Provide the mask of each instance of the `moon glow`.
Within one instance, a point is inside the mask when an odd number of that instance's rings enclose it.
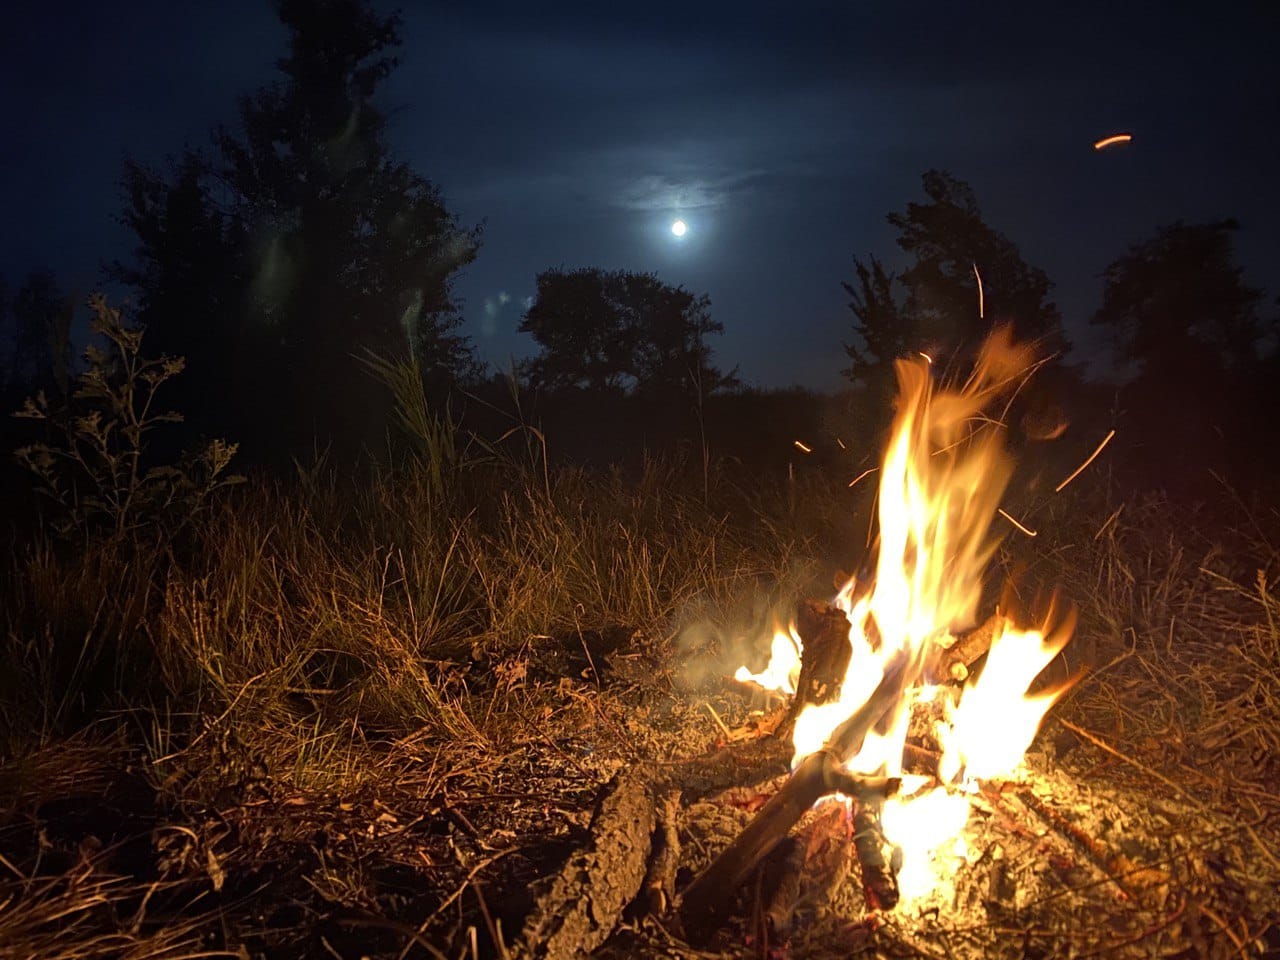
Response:
[[[671,233],[677,237],[683,237],[686,233],[688,228],[686,223],[682,220],[678,219],[671,224]]]

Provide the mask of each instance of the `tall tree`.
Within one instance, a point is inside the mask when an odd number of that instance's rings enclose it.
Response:
[[[1039,341],[1043,352],[1056,353],[1067,349],[1058,309],[1048,298],[1053,286],[1044,271],[1025,263],[1015,243],[986,223],[970,185],[945,172],[930,170],[921,178],[928,203],[909,202],[905,211],[890,213],[886,219],[898,230],[897,245],[912,258],[899,275],[889,274],[874,257],[868,266],[855,258],[858,285],[844,284],[855,319],[856,343],[846,347],[853,363],[847,374],[855,382],[882,384],[892,377],[884,371],[895,357],[910,349],[935,350],[948,357],[974,349],[994,324],[1011,324],[1018,339]],[[895,287],[900,286],[904,296],[898,297]]]
[[[126,221],[138,239],[135,262],[116,272],[140,291],[140,314],[159,347],[188,355],[192,397],[206,397],[201,425],[243,431],[266,418],[275,444],[303,447],[335,440],[347,448],[375,438],[385,409],[381,391],[352,359],[366,350],[392,355],[414,349],[425,372],[443,381],[473,368],[469,342],[457,332],[461,319],[451,292],[451,276],[476,255],[479,231],[461,229],[434,185],[390,154],[385,114],[374,98],[398,62],[389,52],[399,45],[400,17],[379,15],[363,0],[277,0],[277,14],[290,33],[289,53],[277,63],[283,80],[241,100],[238,128],[216,130],[210,152],[189,152],[162,174],[130,162],[125,171]],[[239,410],[238,424],[225,423],[227,410]]]
[[[1159,228],[1153,236],[1136,244],[1106,268],[1103,303],[1091,322],[1109,331],[1119,359],[1137,370],[1124,395],[1128,421],[1144,450],[1143,459],[1161,484],[1183,483],[1222,467],[1225,459],[1242,453],[1246,462],[1270,452],[1256,444],[1259,426],[1275,434],[1268,406],[1258,408],[1254,401],[1273,392],[1273,383],[1259,390],[1265,369],[1259,350],[1262,332],[1258,311],[1262,293],[1248,285],[1234,259],[1233,236],[1238,224],[1232,220],[1193,224],[1178,222]],[[1190,390],[1194,390],[1194,402],[1175,402]]]
[[[693,393],[702,395],[732,383],[732,375],[721,372],[712,363],[707,336],[723,332],[723,325],[710,317],[710,298],[662,282],[653,274],[585,268],[571,271],[549,270],[538,275],[536,297],[522,319],[519,330],[531,334],[542,350],[528,365],[531,381],[546,388],[572,387],[616,391],[633,388],[638,392],[669,396]]]

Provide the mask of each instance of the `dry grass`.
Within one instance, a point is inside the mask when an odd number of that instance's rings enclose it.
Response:
[[[524,885],[546,865],[510,846],[513,838],[554,848],[580,834],[591,794],[622,761],[702,749],[718,735],[704,700],[732,722],[742,704],[684,674],[688,656],[712,653],[760,597],[791,598],[818,591],[831,568],[858,558],[866,535],[866,501],[853,511],[843,480],[808,479],[801,488],[715,479],[705,503],[701,480],[653,463],[638,477],[543,474],[496,462],[470,468],[447,490],[411,471],[344,485],[317,472],[293,485],[246,488],[177,547],[98,541],[71,549],[38,541],[15,553],[4,581],[0,675],[0,805],[12,810],[0,831],[0,956],[233,956],[243,946],[277,955],[340,955],[355,918],[386,917],[371,953],[394,955],[426,934],[455,949],[480,922],[472,881],[481,869]],[[1005,559],[1034,583],[1058,583],[1082,608],[1077,648],[1094,666],[1059,713],[1078,730],[1115,750],[1109,762],[1159,774],[1196,802],[1248,817],[1258,857],[1279,869],[1280,604],[1271,592],[1280,559],[1258,523],[1205,536],[1168,502],[1133,500],[1105,524],[1118,505],[1080,500],[1093,487],[1083,479],[1039,515],[1037,540],[1010,540]],[[51,812],[75,797],[101,808],[74,836]],[[146,869],[125,871],[114,843],[145,847]],[[692,623],[716,624],[693,649],[676,639]],[[289,910],[253,906],[265,888]],[[105,849],[81,850],[84,835],[98,836]]]

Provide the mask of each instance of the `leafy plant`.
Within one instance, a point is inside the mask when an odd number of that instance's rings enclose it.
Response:
[[[54,409],[42,390],[13,416],[50,422],[57,439],[25,446],[14,452],[20,464],[37,476],[41,490],[63,509],[55,525],[63,533],[103,526],[119,537],[152,525],[172,535],[198,513],[217,489],[244,481],[242,476],[224,473],[239,445],[220,439],[209,440],[202,448],[184,453],[176,463],[150,463],[146,455],[150,434],[162,425],[182,422],[181,414],[171,411],[157,412],[156,395],[162,385],[183,371],[185,360],[181,357],[144,358],[141,352],[144,329],[125,324],[121,311],[108,305],[103,294],[90,297],[90,330],[102,343],[91,343],[85,350],[86,369],[78,376],[78,385],[64,410]]]

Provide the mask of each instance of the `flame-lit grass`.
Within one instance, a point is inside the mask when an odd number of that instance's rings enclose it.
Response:
[[[453,798],[460,818],[501,849],[529,842],[496,830],[577,831],[559,807],[583,808],[620,762],[703,751],[723,735],[699,700],[716,695],[715,710],[735,730],[745,717],[745,698],[679,686],[688,655],[732,638],[750,597],[801,597],[820,571],[812,562],[865,529],[866,515],[846,516],[848,475],[798,477],[796,497],[755,477],[745,490],[716,486],[712,508],[679,472],[655,467],[637,479],[555,474],[548,500],[540,474],[495,473],[467,499],[429,507],[409,474],[350,489],[315,477],[304,487],[257,485],[196,530],[202,549],[173,554],[136,544],[65,550],[43,542],[16,552],[0,581],[3,660],[0,670],[0,807],[16,816],[46,798],[92,803],[126,767],[148,783],[174,832],[186,828],[210,844],[229,882],[298,868],[294,859],[333,816],[357,816],[362,855],[412,869],[445,900],[491,852],[460,868],[444,855],[427,867],[415,849],[427,828],[402,829],[416,816],[443,817],[437,797]],[[1280,875],[1280,836],[1268,815],[1280,802],[1262,758],[1280,755],[1280,608],[1271,583],[1280,555],[1253,525],[1233,531],[1160,501],[1112,500],[1096,467],[1034,515],[1039,538],[1008,537],[992,559],[1002,568],[1030,564],[1033,584],[1057,584],[1082,607],[1070,668],[1095,667],[1056,711],[1125,757],[1100,752],[1096,765],[1132,771],[1137,784],[1153,783],[1138,763],[1177,784],[1196,808],[1227,810],[1236,820],[1258,890]],[[179,919],[146,912],[136,935],[127,933],[147,885],[95,874],[71,889],[16,862],[13,837],[25,814],[0,824],[0,848],[23,876],[1,867],[0,956],[40,956],[187,956],[234,924],[258,924],[244,904],[205,913],[199,900]],[[310,908],[364,910],[380,895],[363,862],[341,860],[341,842],[331,839],[324,867],[281,889]],[[558,659],[613,623],[641,632],[642,678],[610,683],[603,661],[568,672]],[[209,897],[208,861],[194,860],[180,890]],[[263,765],[276,806],[249,791],[255,764]],[[704,620],[718,626],[681,648],[671,637]],[[396,824],[365,834],[382,813],[372,800],[403,810]],[[509,798],[523,792],[540,798],[524,822]],[[958,869],[964,864],[945,843],[932,854]],[[651,702],[672,711],[680,726],[660,724]],[[450,826],[449,841],[466,848],[465,826]],[[489,796],[500,817],[484,819]]]

